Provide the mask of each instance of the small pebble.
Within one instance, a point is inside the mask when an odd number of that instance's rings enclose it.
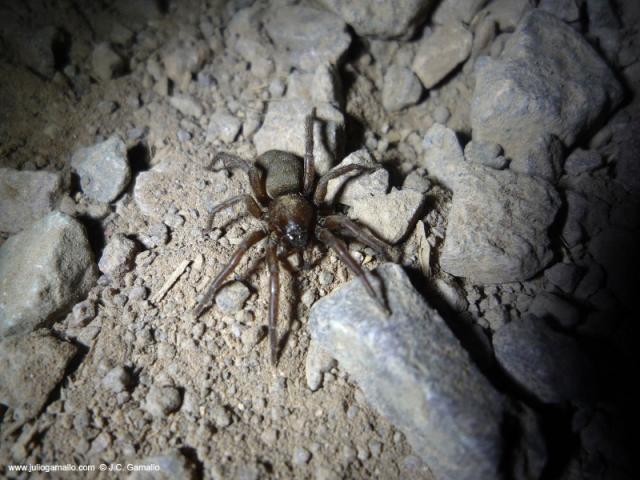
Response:
[[[334,280],[334,276],[333,274],[329,272],[324,271],[319,274],[319,282],[322,286],[326,286],[330,285],[333,281]]]
[[[122,366],[118,366],[109,371],[105,376],[102,381],[103,386],[110,390],[114,393],[120,393],[126,390],[131,382],[131,378],[128,371]]]
[[[178,410],[180,408],[182,401],[180,391],[174,387],[168,386],[164,387],[152,387],[146,397],[145,409],[154,416],[159,417],[163,417]]]
[[[75,327],[83,327],[87,325],[96,316],[96,312],[94,303],[88,300],[79,303],[74,306],[72,311],[73,315],[70,321],[70,326]]]
[[[293,457],[293,465],[303,465],[309,462],[311,457],[311,453],[307,449],[303,447],[298,446],[294,448]]]
[[[242,282],[234,282],[221,290],[220,290],[215,299],[216,304],[221,311],[226,314],[234,313],[240,310],[244,305],[250,294],[249,290]]]

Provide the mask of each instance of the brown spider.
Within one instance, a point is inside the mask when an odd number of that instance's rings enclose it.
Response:
[[[315,109],[305,118],[305,152],[303,166],[300,158],[292,153],[276,150],[267,151],[258,157],[255,165],[229,153],[218,153],[214,159],[214,165],[221,159],[226,168],[240,168],[248,174],[253,195],[243,194],[232,197],[216,206],[211,212],[211,216],[235,203],[244,202],[247,212],[264,223],[262,228],[248,234],[234,253],[231,259],[222,270],[210,283],[193,311],[196,319],[210,306],[215,295],[224,280],[235,268],[244,254],[256,243],[268,236],[265,255],[270,277],[270,297],[268,329],[272,364],[277,363],[277,333],[276,328],[279,300],[279,262],[295,252],[301,253],[314,238],[335,251],[344,263],[361,278],[368,292],[384,311],[388,313],[384,300],[376,294],[360,265],[350,254],[344,241],[333,234],[337,229],[344,229],[364,244],[386,257],[386,244],[343,215],[333,214],[328,207],[323,205],[329,181],[350,172],[361,173],[372,169],[361,165],[353,164],[333,169],[324,175],[316,182],[313,149],[313,127]]]

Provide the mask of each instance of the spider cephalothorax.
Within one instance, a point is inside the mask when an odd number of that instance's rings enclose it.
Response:
[[[209,307],[215,294],[225,279],[235,268],[246,251],[262,239],[268,237],[265,254],[270,277],[269,335],[272,364],[277,363],[277,333],[276,328],[279,298],[279,261],[295,252],[301,252],[315,239],[335,251],[345,264],[362,279],[369,294],[386,311],[385,303],[375,292],[360,266],[349,253],[346,243],[334,234],[336,230],[345,230],[360,241],[385,256],[386,244],[343,215],[330,213],[321,215],[319,211],[324,201],[329,181],[347,173],[368,171],[369,167],[353,164],[335,168],[324,175],[316,183],[313,150],[313,122],[315,111],[305,120],[305,152],[304,161],[292,153],[274,150],[268,151],[259,156],[254,165],[236,156],[225,153],[216,154],[214,164],[221,160],[226,168],[240,168],[248,174],[253,196],[244,194],[233,197],[219,204],[211,211],[211,215],[238,202],[243,202],[249,214],[262,221],[262,228],[248,234],[225,267],[210,283],[194,310],[196,318]]]

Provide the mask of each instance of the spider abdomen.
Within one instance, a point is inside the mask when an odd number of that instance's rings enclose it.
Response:
[[[266,191],[270,198],[274,199],[283,195],[297,193],[301,191],[303,168],[302,160],[293,153],[276,150],[271,150],[263,153],[256,161],[262,167],[265,173],[265,185]]]

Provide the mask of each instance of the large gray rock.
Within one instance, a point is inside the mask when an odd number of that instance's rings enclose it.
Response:
[[[405,434],[413,449],[429,466],[437,478],[463,480],[483,478],[500,478],[499,470],[503,447],[501,425],[506,408],[504,400],[477,369],[438,313],[427,305],[399,265],[386,264],[377,269],[377,276],[383,279],[386,296],[392,315],[386,316],[368,295],[359,278],[355,279],[317,302],[311,309],[309,322],[313,341],[333,356],[358,384],[369,402]]]
[[[65,192],[63,179],[59,173],[43,171],[20,171],[7,168],[0,168],[0,231],[7,233],[16,233],[43,217],[54,209]]]
[[[0,248],[0,337],[20,332],[28,332],[53,320],[85,296],[96,280],[96,270],[91,250],[82,225],[74,219],[59,212],[53,212],[17,235],[10,237]]]
[[[12,336],[0,342],[0,402],[12,408],[14,417],[20,421],[25,421],[36,416],[44,406],[51,392],[64,376],[67,365],[78,350],[75,346],[51,336],[44,328],[25,336]]]
[[[541,319],[531,315],[527,315],[520,319],[509,323],[500,328],[493,337],[493,341],[496,357],[499,363],[510,376],[523,388],[541,401],[547,403],[559,403],[571,400],[575,401],[588,399],[592,396],[593,386],[591,378],[592,368],[587,358],[574,339],[554,331]]]
[[[388,111],[392,112],[401,110],[407,107],[418,103],[423,91],[420,81],[413,71],[405,66],[391,65],[387,70],[384,76],[382,95],[382,101],[384,108]]]
[[[91,146],[78,149],[72,156],[71,165],[80,177],[80,184],[83,192],[90,198],[97,201],[106,203],[115,200],[128,184],[131,178],[131,170],[128,162],[126,144],[117,136],[113,136],[105,141]]]
[[[319,65],[328,64],[337,65],[350,45],[351,39],[341,18],[331,12],[300,5],[293,5],[274,7],[266,12],[263,19],[264,28],[275,45],[282,59],[295,66],[307,71],[314,71]]]
[[[382,2],[375,0],[358,0],[346,2],[338,0],[321,0],[321,3],[341,16],[345,22],[352,26],[359,36],[370,36],[382,38],[409,37],[413,34],[415,26],[423,19],[435,2],[431,0],[399,0],[391,2]]]
[[[560,205],[560,199],[554,188],[544,180],[506,170],[501,171],[465,161],[454,132],[436,123],[428,132],[423,143],[425,149],[424,164],[430,174],[453,191],[453,199],[449,215],[445,241],[440,257],[440,268],[451,274],[478,284],[511,282],[524,280],[534,275],[550,262],[553,257],[547,231],[553,222]]]
[[[259,155],[269,150],[280,150],[290,152],[302,157],[305,150],[305,117],[311,113],[313,105],[310,101],[300,99],[272,102],[269,106],[263,125],[254,137],[255,146]],[[314,151],[316,170],[321,174],[326,172],[335,162],[335,157],[340,148],[344,126],[344,116],[338,109],[327,103],[316,103],[316,119],[314,123]]]
[[[446,25],[447,24],[458,23],[462,22],[466,24],[470,24],[476,14],[489,0],[444,0],[437,5],[431,17],[434,23]]]
[[[425,199],[424,195],[414,190],[401,190],[393,189],[387,194],[378,194],[370,196],[363,196],[352,201],[353,208],[349,212],[350,216],[365,225],[380,238],[390,244],[394,244],[405,238],[417,220],[417,216]]]
[[[579,134],[593,126],[596,121],[620,103],[623,93],[621,86],[607,65],[581,35],[553,15],[540,10],[533,10],[524,16],[515,32],[507,42],[499,59],[486,58],[476,64],[476,84],[471,107],[471,119],[474,140],[493,141],[503,146],[514,170],[553,179],[560,173],[558,166],[551,159],[554,149],[552,138],[556,137],[567,146],[572,145]],[[541,149],[551,150],[548,154],[539,155]]]
[[[454,68],[467,59],[471,51],[473,35],[461,24],[450,24],[448,25],[434,27],[433,32],[419,42],[416,54],[411,68],[420,79],[424,87],[428,89],[432,88],[448,75]]]
[[[370,172],[345,174],[328,182],[327,187],[327,192],[325,200],[328,204],[337,201],[345,205],[353,206],[358,200],[368,198],[377,195],[382,195],[386,194],[389,186],[389,173],[383,168],[381,164],[377,163],[366,149],[362,149],[352,153],[336,166],[336,168],[352,164],[360,164],[376,170]]]

